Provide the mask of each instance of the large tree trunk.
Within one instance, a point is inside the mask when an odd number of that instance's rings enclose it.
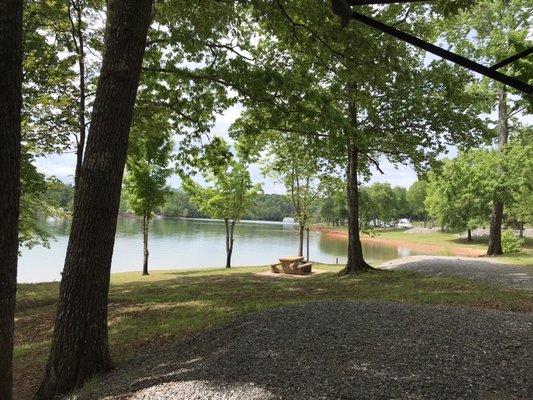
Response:
[[[36,395],[36,399],[52,399],[55,394],[66,393],[82,385],[88,379],[111,368],[112,364],[108,347],[107,312],[110,271],[123,174],[127,151],[128,140],[153,0],[110,0],[108,4],[104,56],[93,110],[85,155],[74,200],[74,212],[62,279],[60,286],[59,302],[51,349],[43,381]]]
[[[301,222],[299,222],[299,229],[298,248],[298,252],[297,256],[303,256],[304,240],[305,224]]]
[[[359,205],[358,188],[357,173],[359,153],[358,149],[351,141],[348,146],[347,184],[348,210],[348,235],[349,239],[348,246],[348,261],[346,266],[341,272],[341,274],[355,273],[371,269],[373,268],[364,260],[359,231]]]
[[[23,4],[22,0],[0,0],[0,216],[1,220],[0,227],[0,400],[10,400],[12,396],[12,366],[14,315],[16,293],[16,285],[18,250],[18,231],[20,188],[21,117],[22,97],[21,93],[22,71],[22,14]]]
[[[504,207],[502,202],[496,198],[493,202],[489,236],[489,243],[487,251],[487,255],[499,255],[503,254],[501,242],[501,235],[503,216],[503,211]],[[501,151],[508,142],[508,122],[507,99],[507,93],[504,85],[502,85],[499,96],[498,118],[499,122],[499,133],[498,140],[499,148]]]
[[[143,275],[149,275],[148,268],[148,261],[149,255],[148,244],[148,240],[149,224],[150,220],[148,216],[147,215],[143,215]]]
[[[469,242],[472,241],[472,235],[470,227],[467,231],[467,239]]]

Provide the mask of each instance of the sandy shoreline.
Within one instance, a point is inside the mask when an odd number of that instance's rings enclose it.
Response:
[[[361,241],[365,243],[376,243],[391,246],[401,246],[415,251],[438,255],[446,255],[470,257],[480,257],[484,255],[485,251],[481,249],[475,249],[456,245],[448,246],[435,244],[417,243],[406,240],[393,239],[380,237],[361,236]],[[348,232],[325,228],[315,228],[314,230],[328,236],[346,240],[348,239]]]

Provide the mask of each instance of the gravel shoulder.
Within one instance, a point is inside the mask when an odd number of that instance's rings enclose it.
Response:
[[[513,288],[533,290],[533,268],[529,266],[520,266],[504,264],[492,259],[485,259],[481,260],[476,258],[460,257],[430,256],[414,256],[397,259],[387,262],[380,266],[381,269],[392,269],[412,271],[433,275],[451,275],[469,279],[475,280],[508,288]]]
[[[161,399],[383,399],[478,399],[480,391],[519,398],[531,397],[531,333],[533,318],[531,314],[436,306],[351,301],[347,302],[315,302],[273,309],[248,315],[231,323],[175,344],[161,351],[138,358],[116,369],[82,394],[80,398]]]

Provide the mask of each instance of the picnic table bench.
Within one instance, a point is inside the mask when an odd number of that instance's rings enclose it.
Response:
[[[279,262],[271,264],[271,269],[273,273],[281,273],[297,275],[302,275],[306,274],[311,273],[312,267],[312,263],[308,262],[305,264],[303,256],[287,256],[279,259]],[[281,266],[281,269],[278,267]]]

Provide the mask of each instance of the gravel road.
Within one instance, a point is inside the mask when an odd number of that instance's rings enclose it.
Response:
[[[383,264],[379,268],[386,269],[406,270],[435,275],[453,275],[509,288],[515,288],[533,290],[533,267],[529,266],[519,266],[503,264],[491,259],[489,260],[481,260],[477,258],[433,256],[414,256],[397,259]]]
[[[316,302],[274,309],[248,315],[232,323],[175,344],[161,351],[138,358],[120,367],[100,380],[89,398],[172,399],[253,399],[303,399],[478,399],[480,391],[499,394],[497,398],[526,398],[531,395],[531,330],[533,326],[533,316],[528,314],[435,306],[424,306],[395,303],[355,302]]]

